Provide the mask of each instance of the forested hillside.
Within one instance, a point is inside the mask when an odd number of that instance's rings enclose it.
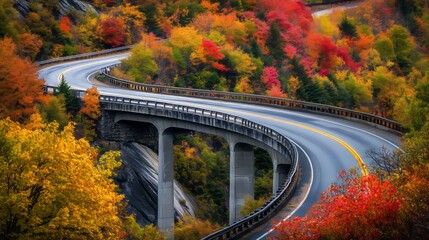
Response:
[[[422,0],[364,0],[357,7],[314,18],[304,2],[297,0],[120,0],[104,0],[82,1],[94,7],[85,10],[65,7],[62,0],[40,0],[26,1],[0,0],[0,239],[88,238],[101,239],[163,239],[153,226],[141,228],[125,210],[126,206],[112,179],[121,162],[117,152],[108,152],[102,155],[100,150],[91,145],[97,138],[95,128],[100,112],[97,88],[88,89],[80,107],[72,94],[66,80],[62,79],[57,96],[43,94],[43,80],[38,80],[36,61],[134,44],[130,57],[112,71],[116,76],[138,82],[244,93],[251,93],[323,103],[364,111],[401,122],[407,131],[403,140],[403,152],[389,153],[384,148],[368,153],[374,160],[371,176],[361,176],[353,171],[341,173],[339,183],[331,187],[305,217],[292,219],[277,226],[278,239],[425,239],[429,234],[429,196],[427,190],[429,183],[429,4]],[[201,209],[197,216],[222,224],[226,223],[227,161],[225,144],[213,137],[198,134],[191,136],[176,136],[174,149],[176,161],[175,176],[194,195]],[[197,239],[220,226],[207,221],[185,219],[176,225],[176,239],[187,239],[191,234]],[[269,162],[258,149],[256,192],[262,200],[271,189]],[[246,212],[251,212],[255,202],[249,201]],[[310,0],[305,3],[327,2]]]
[[[142,34],[142,42],[132,50],[132,56],[123,62],[122,68],[114,70],[117,76],[140,82],[248,93],[256,93],[335,105],[364,111],[403,122],[408,128],[419,127],[425,121],[414,117],[424,116],[419,114],[412,116],[405,109],[415,102],[415,87],[425,82],[428,61],[426,56],[424,12],[419,16],[406,17],[405,9],[397,7],[401,2],[387,1],[366,1],[356,8],[313,19],[309,10],[300,1],[273,1],[266,0],[242,5],[238,8],[231,5],[228,9],[215,2],[207,6],[201,3],[202,9],[191,19],[163,31],[169,40],[160,42],[154,33]],[[406,28],[409,21],[415,21],[417,26],[410,28]]]

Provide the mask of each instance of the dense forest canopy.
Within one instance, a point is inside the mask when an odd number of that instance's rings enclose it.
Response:
[[[246,93],[253,93],[329,104],[363,111],[400,121],[408,131],[404,138],[404,153],[371,152],[374,162],[371,176],[362,177],[353,172],[340,174],[341,183],[331,187],[305,217],[293,219],[278,226],[279,239],[362,238],[401,239],[426,239],[429,222],[429,196],[427,192],[429,177],[429,120],[429,58],[429,4],[422,0],[364,0],[355,8],[344,10],[337,9],[331,14],[315,18],[304,4],[331,1],[267,0],[97,0],[87,1],[96,11],[60,10],[60,0],[29,0],[27,10],[18,12],[17,1],[0,0],[0,167],[0,214],[0,238],[9,239],[86,236],[90,238],[163,239],[153,226],[142,228],[124,210],[123,196],[118,194],[112,179],[115,169],[121,165],[116,151],[99,156],[97,149],[90,146],[90,142],[97,139],[95,128],[100,113],[97,88],[88,89],[80,108],[64,78],[59,86],[59,93],[55,96],[43,95],[43,81],[37,80],[37,67],[31,62],[133,44],[137,44],[131,51],[131,56],[112,72],[117,76],[138,82]],[[226,222],[227,167],[225,143],[211,135],[175,136],[176,177],[196,198],[202,209],[198,217],[222,224]],[[271,188],[271,173],[266,153],[257,151],[256,191],[259,199],[265,199]],[[185,239],[191,235],[197,239],[220,226],[206,221],[185,219],[176,226],[176,237]],[[250,212],[261,203],[250,199],[243,213]],[[42,144],[41,139],[53,144]],[[194,231],[202,225],[203,231]]]

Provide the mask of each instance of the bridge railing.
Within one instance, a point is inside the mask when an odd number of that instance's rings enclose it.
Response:
[[[292,196],[297,184],[298,178],[298,153],[296,147],[284,136],[278,132],[265,126],[244,118],[221,112],[175,104],[137,99],[120,97],[105,95],[100,96],[101,109],[119,111],[138,113],[187,121],[235,132],[255,139],[260,141],[269,138],[269,145],[279,152],[288,156],[291,160],[291,167],[284,181],[278,190],[264,206],[256,210],[248,216],[218,231],[207,236],[202,239],[224,239],[237,238],[247,233],[252,229],[270,219]],[[45,86],[45,93],[56,93],[56,87]],[[81,98],[85,95],[85,91],[77,90],[73,90],[76,97]]]
[[[194,89],[158,85],[144,84],[117,78],[109,74],[109,70],[120,65],[116,64],[101,69],[101,75],[105,81],[112,85],[123,88],[139,91],[146,92],[179,96],[195,97],[199,98],[221,100],[232,101],[244,103],[249,103],[287,109],[313,112],[323,114],[346,118],[372,124],[372,125],[384,127],[384,128],[398,132],[403,132],[404,130],[399,122],[388,119],[372,114],[353,110],[329,105],[282,98],[259,95],[217,91],[212,90]]]

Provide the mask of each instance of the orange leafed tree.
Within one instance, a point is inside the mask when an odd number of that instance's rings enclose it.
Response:
[[[283,93],[280,85],[274,85],[270,88],[272,89],[267,90],[266,93],[268,96],[282,98],[286,98],[288,97],[287,94]]]
[[[17,45],[17,47],[19,55],[30,58],[30,60],[34,60],[36,56],[39,52],[43,44],[43,41],[41,37],[35,34],[29,33],[23,33],[20,37],[20,39]]]
[[[92,87],[86,90],[85,96],[82,99],[83,103],[84,101],[84,105],[80,111],[92,119],[96,119],[101,115],[99,97],[100,97],[100,93],[98,91],[96,87]]]
[[[35,104],[39,102],[44,102],[48,99],[43,93],[43,87],[44,81],[38,80],[37,75],[37,68],[29,60],[23,59],[15,53],[15,45],[10,38],[6,38],[0,41],[0,87],[0,117],[3,118],[9,117],[13,120],[18,121],[23,121],[33,113],[36,111]]]

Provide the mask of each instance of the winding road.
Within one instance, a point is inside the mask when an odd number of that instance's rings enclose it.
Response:
[[[200,99],[140,92],[108,87],[97,86],[101,94],[116,96],[160,101],[169,103],[185,105],[223,112],[242,117],[274,129],[288,138],[299,147],[300,163],[302,178],[298,192],[302,191],[300,200],[284,216],[280,215],[277,220],[289,216],[292,209],[295,216],[302,216],[318,200],[321,193],[328,188],[330,184],[336,181],[338,173],[342,170],[358,166],[357,158],[361,158],[369,166],[372,160],[366,157],[366,152],[371,149],[378,149],[384,146],[390,150],[398,149],[400,144],[400,138],[398,134],[377,128],[360,122],[326,116],[255,105]],[[119,54],[111,56],[65,63],[44,68],[39,71],[39,76],[46,80],[46,84],[52,86],[58,86],[60,74],[64,74],[65,79],[73,89],[84,90],[92,86],[89,76],[104,67],[117,63],[129,54]],[[270,223],[249,235],[245,239],[264,239],[269,234],[265,233],[270,229]]]
[[[140,92],[114,88],[97,86],[101,94],[166,102],[203,108],[236,115],[267,126],[290,138],[300,149],[300,158],[303,183],[310,187],[305,199],[294,214],[298,216],[304,215],[308,208],[318,200],[320,193],[327,189],[331,183],[335,182],[338,174],[341,170],[358,167],[357,158],[352,153],[353,149],[362,158],[367,165],[371,164],[371,159],[366,157],[366,151],[384,146],[391,150],[397,149],[400,144],[400,136],[396,134],[358,122],[332,117],[254,105],[227,102]],[[59,85],[59,76],[63,74],[69,85],[74,89],[84,90],[92,86],[89,80],[89,76],[103,67],[118,63],[120,59],[127,57],[127,53],[113,56],[65,63],[45,68],[39,71],[39,77],[45,79],[47,85],[54,86]],[[258,236],[251,235],[247,239],[258,239]],[[264,235],[265,231],[263,228],[257,235]]]

